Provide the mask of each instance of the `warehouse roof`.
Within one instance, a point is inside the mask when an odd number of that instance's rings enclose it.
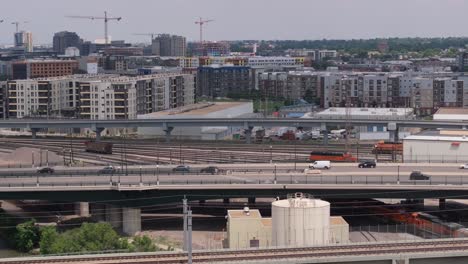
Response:
[[[253,104],[250,102],[218,102],[214,103],[203,103],[195,104],[163,111],[162,111],[141,115],[137,117],[142,119],[147,118],[192,118],[193,115],[197,117],[206,115],[212,113],[226,110],[230,108],[241,106],[247,104]]]
[[[403,139],[406,140],[416,140],[435,141],[451,141],[468,142],[468,137],[462,136],[438,136],[420,135],[411,135],[413,136],[408,136]]]

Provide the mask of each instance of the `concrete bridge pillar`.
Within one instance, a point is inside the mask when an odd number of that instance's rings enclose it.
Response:
[[[136,233],[141,231],[141,209],[139,208],[123,208],[122,212],[123,220],[123,233],[129,235],[135,235]]]
[[[172,127],[166,127],[168,128],[164,129],[166,140],[167,143],[170,143],[171,141],[171,132],[172,132],[174,128]]]
[[[439,199],[439,210],[445,210],[446,208],[446,199]]]
[[[398,142],[399,138],[399,130],[396,124],[397,123],[389,123],[387,127],[387,129],[389,132],[389,140],[392,142]]]
[[[93,203],[91,204],[90,204],[89,208],[92,219],[97,222],[105,222],[106,218],[106,206],[103,204]]]
[[[322,123],[321,126],[321,132],[323,135],[323,145],[328,145],[328,134],[327,125],[326,123]]]
[[[81,217],[89,217],[90,215],[89,203],[87,202],[77,202],[79,203],[75,203],[75,214]]]
[[[248,200],[248,204],[255,204],[256,202],[256,197],[249,197]]]
[[[101,140],[101,134],[105,128],[96,128],[92,131],[94,131],[96,135],[96,140],[97,142]]]
[[[228,198],[224,198],[223,201],[224,204],[229,204],[230,203],[230,199]]]
[[[111,226],[115,228],[121,228],[123,219],[122,218],[122,208],[118,206],[112,205],[106,205],[105,212],[105,216],[106,222],[110,223]]]
[[[32,135],[32,139],[36,139],[37,137],[37,132],[40,130],[36,128],[32,128],[31,131]]]
[[[394,259],[392,260],[392,264],[408,264],[410,263],[408,258],[404,259]]]
[[[245,133],[246,143],[249,144],[251,144],[252,133],[253,127],[247,127],[247,129],[246,127],[244,131]]]

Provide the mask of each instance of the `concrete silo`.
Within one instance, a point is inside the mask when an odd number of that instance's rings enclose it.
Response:
[[[287,199],[283,200],[279,200],[272,203],[272,244],[279,247],[288,246],[294,246],[298,247],[305,246],[323,245],[329,243],[330,225],[330,203],[322,200],[315,199],[307,194],[297,193],[293,195],[289,195]]]

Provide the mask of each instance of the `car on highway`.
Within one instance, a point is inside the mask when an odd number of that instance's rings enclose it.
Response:
[[[316,161],[313,163],[309,165],[309,169],[330,169],[331,167],[331,162],[329,161],[325,161],[321,160],[323,161]]]
[[[221,172],[221,170],[217,167],[213,166],[209,166],[209,167],[204,168],[200,170],[200,173],[217,174]]]
[[[105,167],[97,172],[100,174],[112,174],[116,172],[116,169],[112,166],[105,166]]]
[[[38,168],[37,172],[43,174],[51,174],[55,172],[55,170],[53,168],[49,167],[44,167],[39,169]]]
[[[461,164],[459,168],[462,169],[468,169],[468,164],[462,164],[462,166]]]
[[[190,172],[190,167],[186,165],[180,165],[174,168],[173,169],[172,171],[175,172]]]
[[[359,163],[358,168],[376,168],[376,162],[374,161],[363,161]]]
[[[411,171],[410,178],[408,179],[413,180],[430,180],[431,177],[429,175],[425,174],[424,174],[420,171],[413,171],[412,173]]]

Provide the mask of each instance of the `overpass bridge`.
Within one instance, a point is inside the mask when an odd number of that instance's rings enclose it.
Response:
[[[47,177],[11,178],[4,178],[0,184],[0,199],[7,200],[47,200],[79,203],[80,214],[89,214],[102,216],[116,228],[121,228],[125,234],[133,234],[141,230],[141,208],[150,207],[158,204],[179,203],[182,198],[199,201],[221,199],[228,203],[230,198],[248,198],[250,203],[255,203],[255,198],[262,197],[272,198],[279,197],[284,197],[291,193],[301,192],[310,193],[319,198],[328,199],[386,198],[405,199],[420,199],[431,198],[440,200],[440,205],[444,204],[445,199],[462,199],[468,197],[468,180],[457,176],[447,176],[435,177],[429,181],[411,181],[407,179],[398,179],[391,176],[387,177],[357,176],[310,176],[277,175],[269,180],[247,180],[242,178],[218,179],[179,179],[158,179],[153,175],[145,176],[141,175],[117,176],[110,175],[106,177],[79,177],[75,178],[51,176]],[[97,206],[94,210],[90,203]]]
[[[21,119],[0,121],[0,128],[14,128],[27,129],[31,130],[34,138],[40,129],[53,128],[87,128],[96,132],[96,139],[99,140],[101,132],[106,128],[123,128],[146,127],[158,127],[163,128],[166,132],[166,139],[170,140],[171,131],[176,127],[192,127],[209,126],[214,127],[218,126],[225,127],[244,127],[247,141],[250,142],[250,137],[253,127],[275,127],[279,126],[296,127],[320,127],[324,132],[328,126],[350,124],[354,126],[375,125],[386,125],[391,133],[391,140],[398,138],[398,129],[404,127],[431,128],[441,128],[466,129],[468,125],[468,121],[441,121],[419,120],[403,120],[353,119],[349,120],[341,119],[309,119],[303,118],[299,119],[291,118],[200,118],[195,119],[142,119],[120,120],[84,120],[76,119],[58,120],[54,119],[38,120],[31,120]],[[325,135],[324,140],[328,139]]]

